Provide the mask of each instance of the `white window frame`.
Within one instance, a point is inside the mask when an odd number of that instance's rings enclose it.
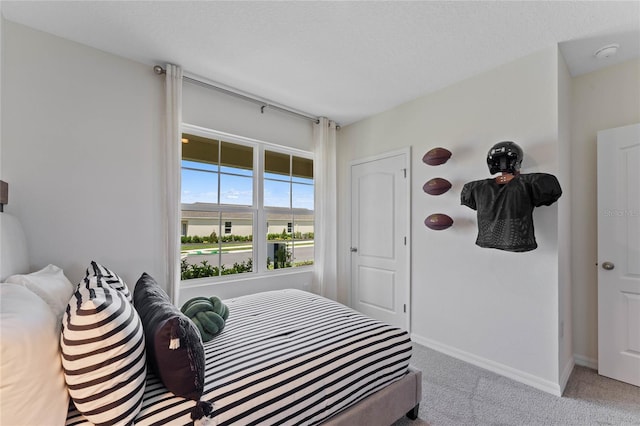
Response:
[[[270,276],[311,269],[312,265],[273,270],[269,270],[266,263],[267,257],[267,225],[266,218],[268,213],[283,210],[282,208],[269,208],[263,206],[264,198],[264,187],[262,183],[264,178],[264,156],[265,150],[273,151],[313,160],[315,165],[314,153],[308,151],[250,138],[244,137],[189,124],[183,123],[181,129],[181,133],[193,134],[199,136],[253,147],[253,206],[248,207],[242,206],[217,204],[215,208],[223,213],[230,212],[253,212],[253,227],[254,231],[252,256],[253,260],[253,271],[249,273],[236,274],[185,280],[180,281],[182,286],[207,282],[218,283],[216,282],[251,280],[262,275]],[[286,209],[295,215],[296,209]]]

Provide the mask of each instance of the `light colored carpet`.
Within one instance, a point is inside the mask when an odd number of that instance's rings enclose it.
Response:
[[[422,426],[509,425],[548,425],[559,426],[622,425],[627,426],[640,425],[640,388],[600,376],[594,370],[576,366],[569,380],[563,397],[556,397],[552,395],[424,347],[414,343],[414,349],[411,363],[422,371],[423,393],[418,420],[414,421],[405,418],[398,421],[392,426]]]

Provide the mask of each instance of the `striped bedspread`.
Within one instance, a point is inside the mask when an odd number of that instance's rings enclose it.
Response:
[[[411,356],[411,344],[408,334],[404,331],[372,319],[335,302],[313,294],[297,290],[282,290],[262,293],[225,300],[231,312],[224,331],[210,342],[205,343],[206,363],[205,391],[202,399],[213,402],[214,417],[211,423],[217,425],[318,424],[404,376]],[[150,372],[147,382],[143,406],[135,421],[135,425],[191,425],[190,413],[196,402],[173,396]],[[66,425],[87,424],[81,415],[71,409]]]

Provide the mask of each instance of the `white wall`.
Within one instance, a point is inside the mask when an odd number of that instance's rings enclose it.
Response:
[[[19,217],[26,231],[33,270],[53,263],[61,266],[72,281],[80,281],[88,264],[93,258],[119,272],[132,288],[143,270],[161,280],[165,261],[162,237],[161,135],[164,99],[163,79],[154,74],[151,66],[131,61],[5,20],[4,80],[8,89],[2,93],[3,117],[2,179],[10,182],[11,202],[6,209]],[[191,84],[184,84],[183,119],[191,124],[305,150],[312,150],[312,122],[275,112],[261,114],[258,106]],[[310,288],[311,272],[307,271],[276,274],[269,281],[243,283],[230,279],[217,286],[206,280],[193,280],[181,295],[181,300],[198,293],[236,296],[240,288],[244,293],[283,287]]]
[[[313,139],[313,127],[310,121],[274,111],[267,110],[262,114],[258,105],[209,89],[186,82],[183,86],[183,119],[185,123],[253,139],[308,151],[312,151]]]
[[[572,297],[573,311],[573,340],[576,363],[597,368],[597,247],[596,156],[597,131],[640,122],[640,59],[627,62],[574,78],[572,82],[572,142],[571,146],[573,191],[571,201],[574,207],[572,218],[572,263],[573,285]]]
[[[4,56],[4,18],[1,11],[1,5],[0,7],[0,99],[2,99],[3,77],[2,68],[3,70]],[[1,101],[0,103],[0,154],[2,151],[2,131],[1,133],[2,125],[2,112]],[[2,162],[0,159],[0,180],[2,180]]]
[[[312,271],[308,268],[301,271],[288,270],[284,272],[276,272],[272,273],[267,276],[255,277],[244,277],[234,276],[224,277],[220,282],[213,284],[205,279],[197,279],[182,288],[180,292],[178,306],[180,306],[193,297],[214,294],[223,299],[231,298],[258,292],[294,288],[307,291],[312,291]]]
[[[19,218],[24,227],[31,256],[31,268],[35,270],[51,263],[61,266],[72,282],[79,282],[92,258],[119,272],[132,288],[143,271],[162,278],[164,259],[161,226],[160,134],[163,103],[163,83],[149,67],[10,22],[5,20],[4,27],[2,114],[2,178],[10,183],[10,202],[6,209]]]
[[[563,390],[574,367],[572,333],[572,320],[571,297],[572,286],[571,259],[572,244],[571,235],[571,224],[573,212],[572,197],[571,166],[571,110],[572,90],[571,77],[563,57],[558,50],[558,154],[559,168],[557,176],[562,185],[564,201],[558,204],[558,327],[558,348],[559,382]]]
[[[408,146],[413,148],[412,179],[412,310],[411,327],[414,340],[553,393],[560,393],[558,358],[558,204],[571,201],[566,197],[550,207],[536,208],[534,218],[539,249],[525,253],[513,253],[480,248],[474,244],[477,231],[474,211],[460,205],[460,191],[465,182],[489,177],[485,155],[495,142],[511,139],[521,145],[525,153],[522,171],[558,174],[558,57],[556,48],[539,52],[344,128],[338,134],[339,230],[339,293],[342,301],[348,300],[349,277],[348,252],[349,220],[348,161]],[[421,158],[426,151],[435,146],[442,146],[453,151],[453,157],[445,165],[434,167],[423,164]],[[447,212],[455,221],[453,227],[445,231],[431,231],[424,226],[423,219],[432,212]],[[435,176],[445,177],[453,183],[453,189],[438,197],[428,196],[422,190],[423,183]]]
[[[2,14],[2,4],[0,1],[0,100],[2,99],[3,79],[4,55],[4,18]],[[5,180],[2,170],[2,127],[2,102],[0,102],[0,180]],[[2,264],[3,255],[2,254],[2,244],[0,244],[0,275],[3,269]],[[0,238],[2,237],[0,234]]]

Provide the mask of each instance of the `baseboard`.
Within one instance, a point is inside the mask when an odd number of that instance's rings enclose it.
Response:
[[[413,334],[410,337],[416,343],[420,344],[429,348],[461,360],[490,371],[556,396],[561,396],[561,385],[545,379],[516,369],[456,348]]]
[[[562,371],[562,373],[560,377],[560,386],[561,394],[564,393],[566,386],[571,374],[573,371],[575,364],[573,357],[572,357],[566,362],[565,367]]]
[[[598,361],[597,359],[593,359],[582,355],[576,354],[574,354],[573,357],[575,361],[575,364],[581,366],[596,370],[598,369]]]

